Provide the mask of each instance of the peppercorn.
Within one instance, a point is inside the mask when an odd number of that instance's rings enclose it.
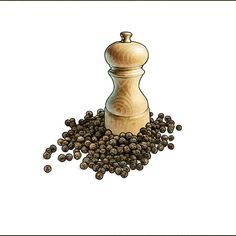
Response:
[[[100,168],[98,164],[94,164],[92,168],[93,170],[93,171],[97,172],[99,168]]]
[[[126,162],[125,161],[121,161],[119,164],[120,167],[122,168],[126,166]]]
[[[87,111],[86,114],[86,116],[91,117],[93,117],[93,112],[91,111]]]
[[[168,134],[169,133],[173,133],[174,131],[174,129],[169,127],[167,129]]]
[[[66,156],[67,161],[71,161],[73,159],[73,155],[71,153],[67,153]]]
[[[114,138],[110,140],[110,145],[115,146],[117,144],[117,140]]]
[[[133,134],[131,132],[127,132],[126,134],[125,132],[125,138],[129,140],[129,139],[133,137]]]
[[[108,171],[110,167],[108,164],[104,164],[103,167],[106,171]]]
[[[129,146],[130,149],[132,150],[136,149],[136,144],[134,143],[130,143]]]
[[[117,149],[113,148],[110,150],[110,154],[112,155],[116,155],[117,153]]]
[[[79,136],[77,139],[77,141],[81,143],[85,141],[83,140],[85,140],[83,136]]]
[[[122,171],[123,170],[119,167],[118,166],[115,170],[115,173],[118,175],[120,175]]]
[[[130,149],[129,146],[124,146],[124,149],[123,149],[125,153],[130,153]]]
[[[169,149],[172,150],[174,149],[174,144],[173,143],[169,143],[168,146]]]
[[[161,138],[163,140],[168,140],[168,136],[166,135],[162,135]]]
[[[128,176],[128,172],[124,171],[122,171],[120,175],[121,175],[122,178],[126,178]]]
[[[112,173],[116,172],[115,171],[115,168],[112,166],[109,167],[109,172]]]
[[[66,156],[64,154],[60,154],[58,157],[58,159],[60,162],[64,162],[66,160]]]
[[[68,145],[69,150],[73,150],[75,147],[74,143],[72,142],[71,141]]]
[[[99,108],[97,111],[97,115],[98,115],[105,110],[101,109],[103,108]]]
[[[47,173],[51,172],[52,168],[50,165],[45,165],[44,167],[44,171]]]
[[[47,152],[44,152],[43,157],[45,159],[50,159],[51,158],[51,154]]]
[[[126,144],[127,140],[123,137],[120,137],[119,139],[119,143],[122,144]]]
[[[78,151],[74,153],[74,159],[79,160],[80,159],[82,155],[80,151]]]
[[[166,147],[168,145],[168,141],[166,140],[164,140],[161,142],[164,147]]]
[[[144,156],[145,158],[150,159],[151,159],[151,154],[149,153],[145,153]]]
[[[81,151],[83,153],[87,153],[88,152],[88,148],[86,146],[82,146]]]
[[[105,168],[101,167],[98,169],[98,172],[100,172],[104,174],[105,174],[106,171]]]
[[[125,170],[123,171],[130,172],[130,168],[127,166],[126,166],[122,169]]]
[[[174,140],[174,136],[173,135],[169,135],[168,139],[170,140],[168,141],[173,141]]]
[[[167,122],[171,120],[171,116],[167,115],[165,117],[165,121],[167,121]]]
[[[147,129],[143,127],[143,128],[140,129],[140,132],[143,134],[147,134]]]
[[[85,146],[88,147],[90,146],[91,142],[92,141],[86,140],[84,143]]]
[[[100,172],[98,172],[95,174],[95,178],[99,180],[100,180],[104,177],[104,173]]]
[[[166,132],[166,129],[163,125],[160,129],[161,134],[162,133]]]
[[[146,158],[142,158],[141,161],[142,166],[143,165],[147,165],[149,162],[150,161]]]
[[[105,112],[103,111],[99,113],[98,116],[102,118],[103,116],[104,118]]]
[[[57,144],[60,146],[62,146],[62,144],[64,140],[65,139],[60,138],[57,140]]]
[[[159,118],[163,119],[164,118],[164,114],[163,113],[159,113],[158,115],[158,119]]]
[[[77,142],[75,142],[74,145],[76,149],[81,149],[82,145],[81,143]]]
[[[136,164],[130,164],[130,168],[131,170],[135,170],[136,168]]]
[[[155,146],[151,148],[151,152],[154,154],[156,154],[158,151],[157,146],[156,148]]]
[[[67,152],[69,150],[68,146],[64,145],[61,147],[61,149],[63,152]]]
[[[164,150],[164,146],[162,144],[158,144],[158,149],[159,151],[163,151]]]
[[[95,143],[91,143],[89,146],[90,151],[91,150],[94,150],[98,147],[97,146]]]
[[[136,169],[140,171],[143,170],[143,165],[140,163],[138,163],[136,167]]]
[[[182,126],[181,125],[177,125],[176,128],[176,130],[181,131],[182,130]]]
[[[85,162],[81,162],[80,167],[83,171],[84,170],[88,168],[88,164]]]
[[[102,140],[106,142],[107,141],[109,140],[109,137],[106,135],[102,137]]]

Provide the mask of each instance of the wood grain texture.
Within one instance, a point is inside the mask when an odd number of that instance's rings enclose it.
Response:
[[[105,58],[110,67],[109,74],[113,81],[114,88],[105,105],[105,124],[106,128],[111,129],[114,134],[118,134],[121,132],[131,132],[136,135],[143,126],[150,120],[148,102],[145,96],[141,91],[139,86],[140,80],[145,71],[142,68],[143,64],[148,60],[148,52],[145,46],[136,42],[131,42],[130,38],[132,34],[128,32],[122,32],[121,35],[122,41],[111,44],[105,51]]]

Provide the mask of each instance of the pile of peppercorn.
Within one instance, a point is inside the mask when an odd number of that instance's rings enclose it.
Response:
[[[77,124],[75,118],[67,119],[64,124],[69,127],[68,131],[62,133],[62,138],[57,139],[57,143],[61,148],[61,150],[67,154],[62,153],[58,155],[58,159],[60,162],[71,161],[73,158],[77,160],[81,159],[83,153],[87,155],[81,161],[80,168],[84,170],[89,168],[96,172],[95,176],[97,180],[101,180],[106,172],[114,173],[124,178],[126,178],[131,170],[138,170],[140,171],[148,164],[151,157],[151,153],[155,154],[160,151],[163,151],[167,146],[170,150],[174,150],[174,144],[170,142],[174,140],[173,134],[175,127],[179,132],[183,127],[180,125],[175,126],[175,123],[169,115],[164,116],[164,113],[159,113],[156,119],[152,118],[154,113],[150,112],[150,122],[147,123],[145,127],[141,128],[139,133],[136,136],[129,132],[125,133],[123,132],[118,135],[114,135],[111,130],[105,128],[104,115],[104,110],[99,108],[94,116],[92,111],[87,111],[83,119],[80,119]],[[55,145],[52,145],[46,149],[43,155],[44,159],[50,159],[52,154],[58,149]],[[48,174],[52,169],[51,165],[46,165],[43,170]],[[67,153],[69,150],[73,151],[73,154]]]

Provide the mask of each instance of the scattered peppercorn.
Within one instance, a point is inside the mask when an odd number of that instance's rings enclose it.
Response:
[[[50,159],[51,158],[51,154],[47,152],[44,152],[43,157],[45,159]]]
[[[173,143],[169,143],[168,146],[169,149],[172,150],[174,149],[174,144]]]
[[[182,130],[182,126],[181,125],[177,125],[176,128],[176,130],[181,131]]]
[[[60,154],[58,157],[58,159],[60,162],[64,162],[66,160],[66,156],[64,154]]]
[[[73,159],[73,155],[71,153],[67,153],[66,155],[66,159],[67,161],[71,161]]]
[[[47,173],[51,172],[52,168],[50,165],[45,165],[44,167],[44,171]]]

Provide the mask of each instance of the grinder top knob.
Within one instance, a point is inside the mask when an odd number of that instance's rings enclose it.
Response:
[[[105,59],[108,64],[112,67],[117,67],[121,68],[122,67],[126,68],[133,67],[140,67],[145,64],[148,59],[148,51],[145,46],[140,43],[132,41],[131,42],[132,33],[130,32],[124,31],[120,33],[121,39],[121,41],[119,41],[115,42],[108,46],[106,50],[105,51]]]

